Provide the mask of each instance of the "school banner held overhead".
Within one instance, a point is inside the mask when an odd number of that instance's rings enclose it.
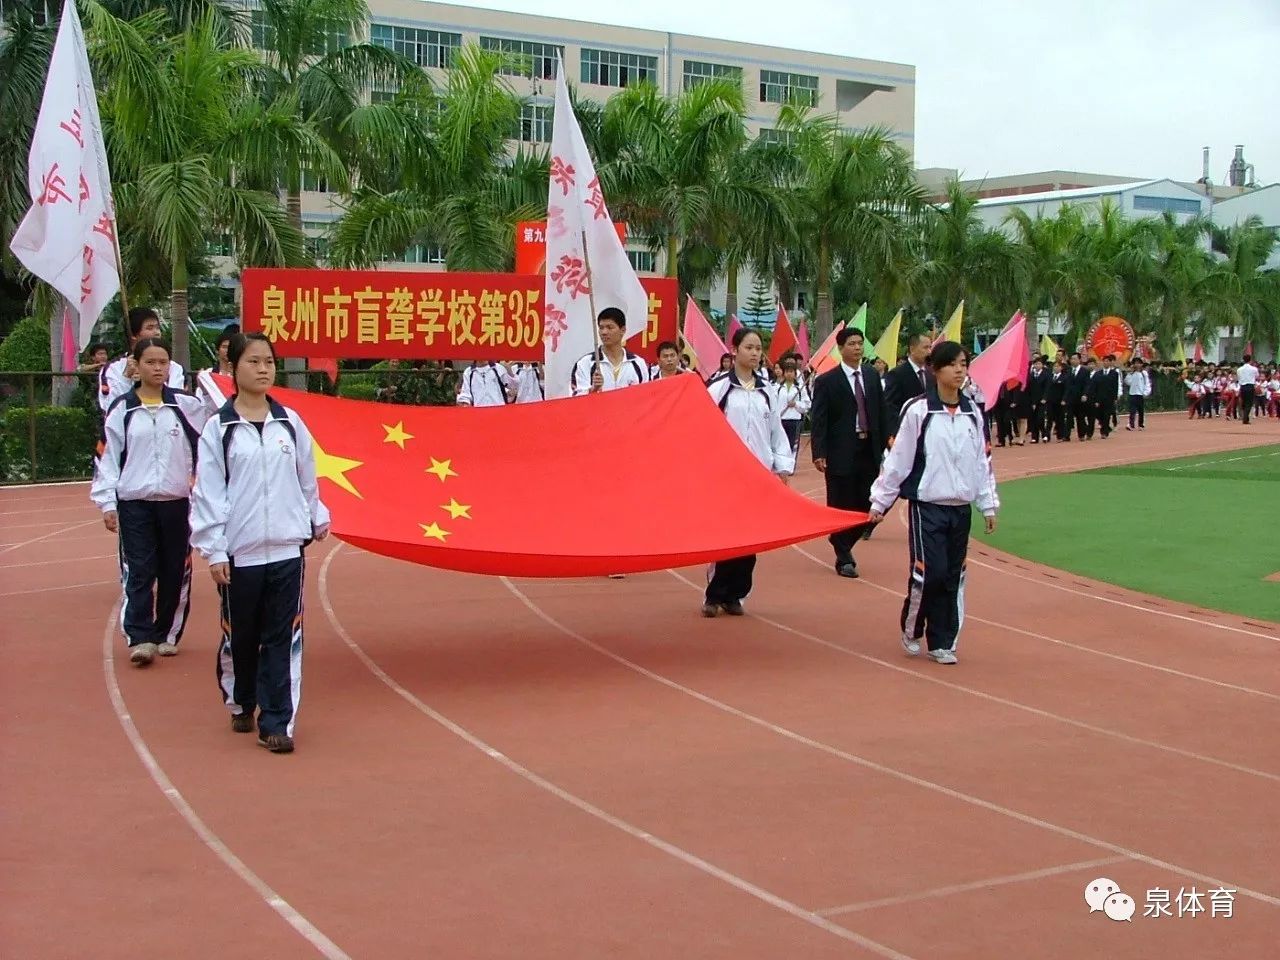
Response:
[[[544,353],[543,299],[545,278],[537,275],[283,268],[247,268],[242,275],[242,327],[246,332],[263,331],[272,341],[278,354],[287,357],[363,359],[429,359],[542,361]],[[677,284],[675,278],[643,278],[649,312],[642,332],[627,346],[654,362],[658,343],[677,338],[678,321]]]

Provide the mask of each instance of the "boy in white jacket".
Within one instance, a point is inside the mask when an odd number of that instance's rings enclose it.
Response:
[[[958,343],[945,342],[934,348],[929,358],[936,384],[904,407],[897,436],[871,492],[870,520],[878,524],[899,497],[909,502],[910,579],[901,617],[902,645],[909,657],[919,655],[921,637],[927,637],[929,656],[939,664],[957,664],[955,651],[964,613],[965,562],[974,503],[984,515],[987,534],[995,531],[999,502],[990,454],[990,438],[981,409],[960,391],[968,372],[966,352]]]

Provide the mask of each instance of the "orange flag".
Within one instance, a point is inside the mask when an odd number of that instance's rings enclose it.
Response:
[[[778,363],[782,356],[791,352],[797,347],[798,343],[797,337],[784,307],[779,304],[778,313],[768,354],[769,360],[774,363]]]
[[[280,389],[271,395],[303,418],[313,436],[321,496],[331,512],[334,535],[370,552],[435,567],[478,574],[552,578],[600,576],[702,564],[779,548],[866,522],[866,515],[826,508],[793,491],[765,469],[730,427],[698,377],[683,376],[587,397],[490,408],[426,407],[377,404]],[[232,389],[228,377],[214,377],[224,395]],[[679,518],[675,523],[654,523],[654,517]],[[678,467],[681,481],[672,483],[672,470]]]

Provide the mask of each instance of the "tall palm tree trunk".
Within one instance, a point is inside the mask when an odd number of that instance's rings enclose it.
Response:
[[[284,369],[289,374],[288,385],[291,389],[303,390],[307,388],[305,372],[307,362],[301,358],[284,358]],[[290,222],[301,234],[302,231],[302,220],[300,191],[290,188],[286,195],[286,212]]]
[[[726,315],[736,315],[738,308],[738,268],[736,264],[729,264],[726,274]]]
[[[815,314],[815,339],[821,343],[830,333],[834,326],[833,307],[831,300],[831,257],[829,245],[825,239],[819,240],[816,279]]]
[[[189,328],[188,271],[185,259],[180,256],[174,262],[171,274],[172,335],[173,359],[179,363],[189,372],[191,368],[189,338]]]

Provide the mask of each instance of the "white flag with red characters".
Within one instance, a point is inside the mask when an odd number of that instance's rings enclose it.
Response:
[[[595,322],[599,312],[610,306],[621,309],[626,317],[627,340],[644,335],[648,321],[648,298],[628,258],[608,210],[595,169],[571,105],[562,63],[558,72],[552,138],[546,241],[546,272],[544,306],[545,392],[548,399],[571,396],[571,374],[576,361],[596,348]]]
[[[32,206],[11,239],[11,251],[29,271],[59,291],[79,314],[78,347],[86,347],[101,311],[120,289],[115,250],[115,220],[108,167],[95,91],[75,2],[66,0],[50,64],[29,155],[28,183]]]

